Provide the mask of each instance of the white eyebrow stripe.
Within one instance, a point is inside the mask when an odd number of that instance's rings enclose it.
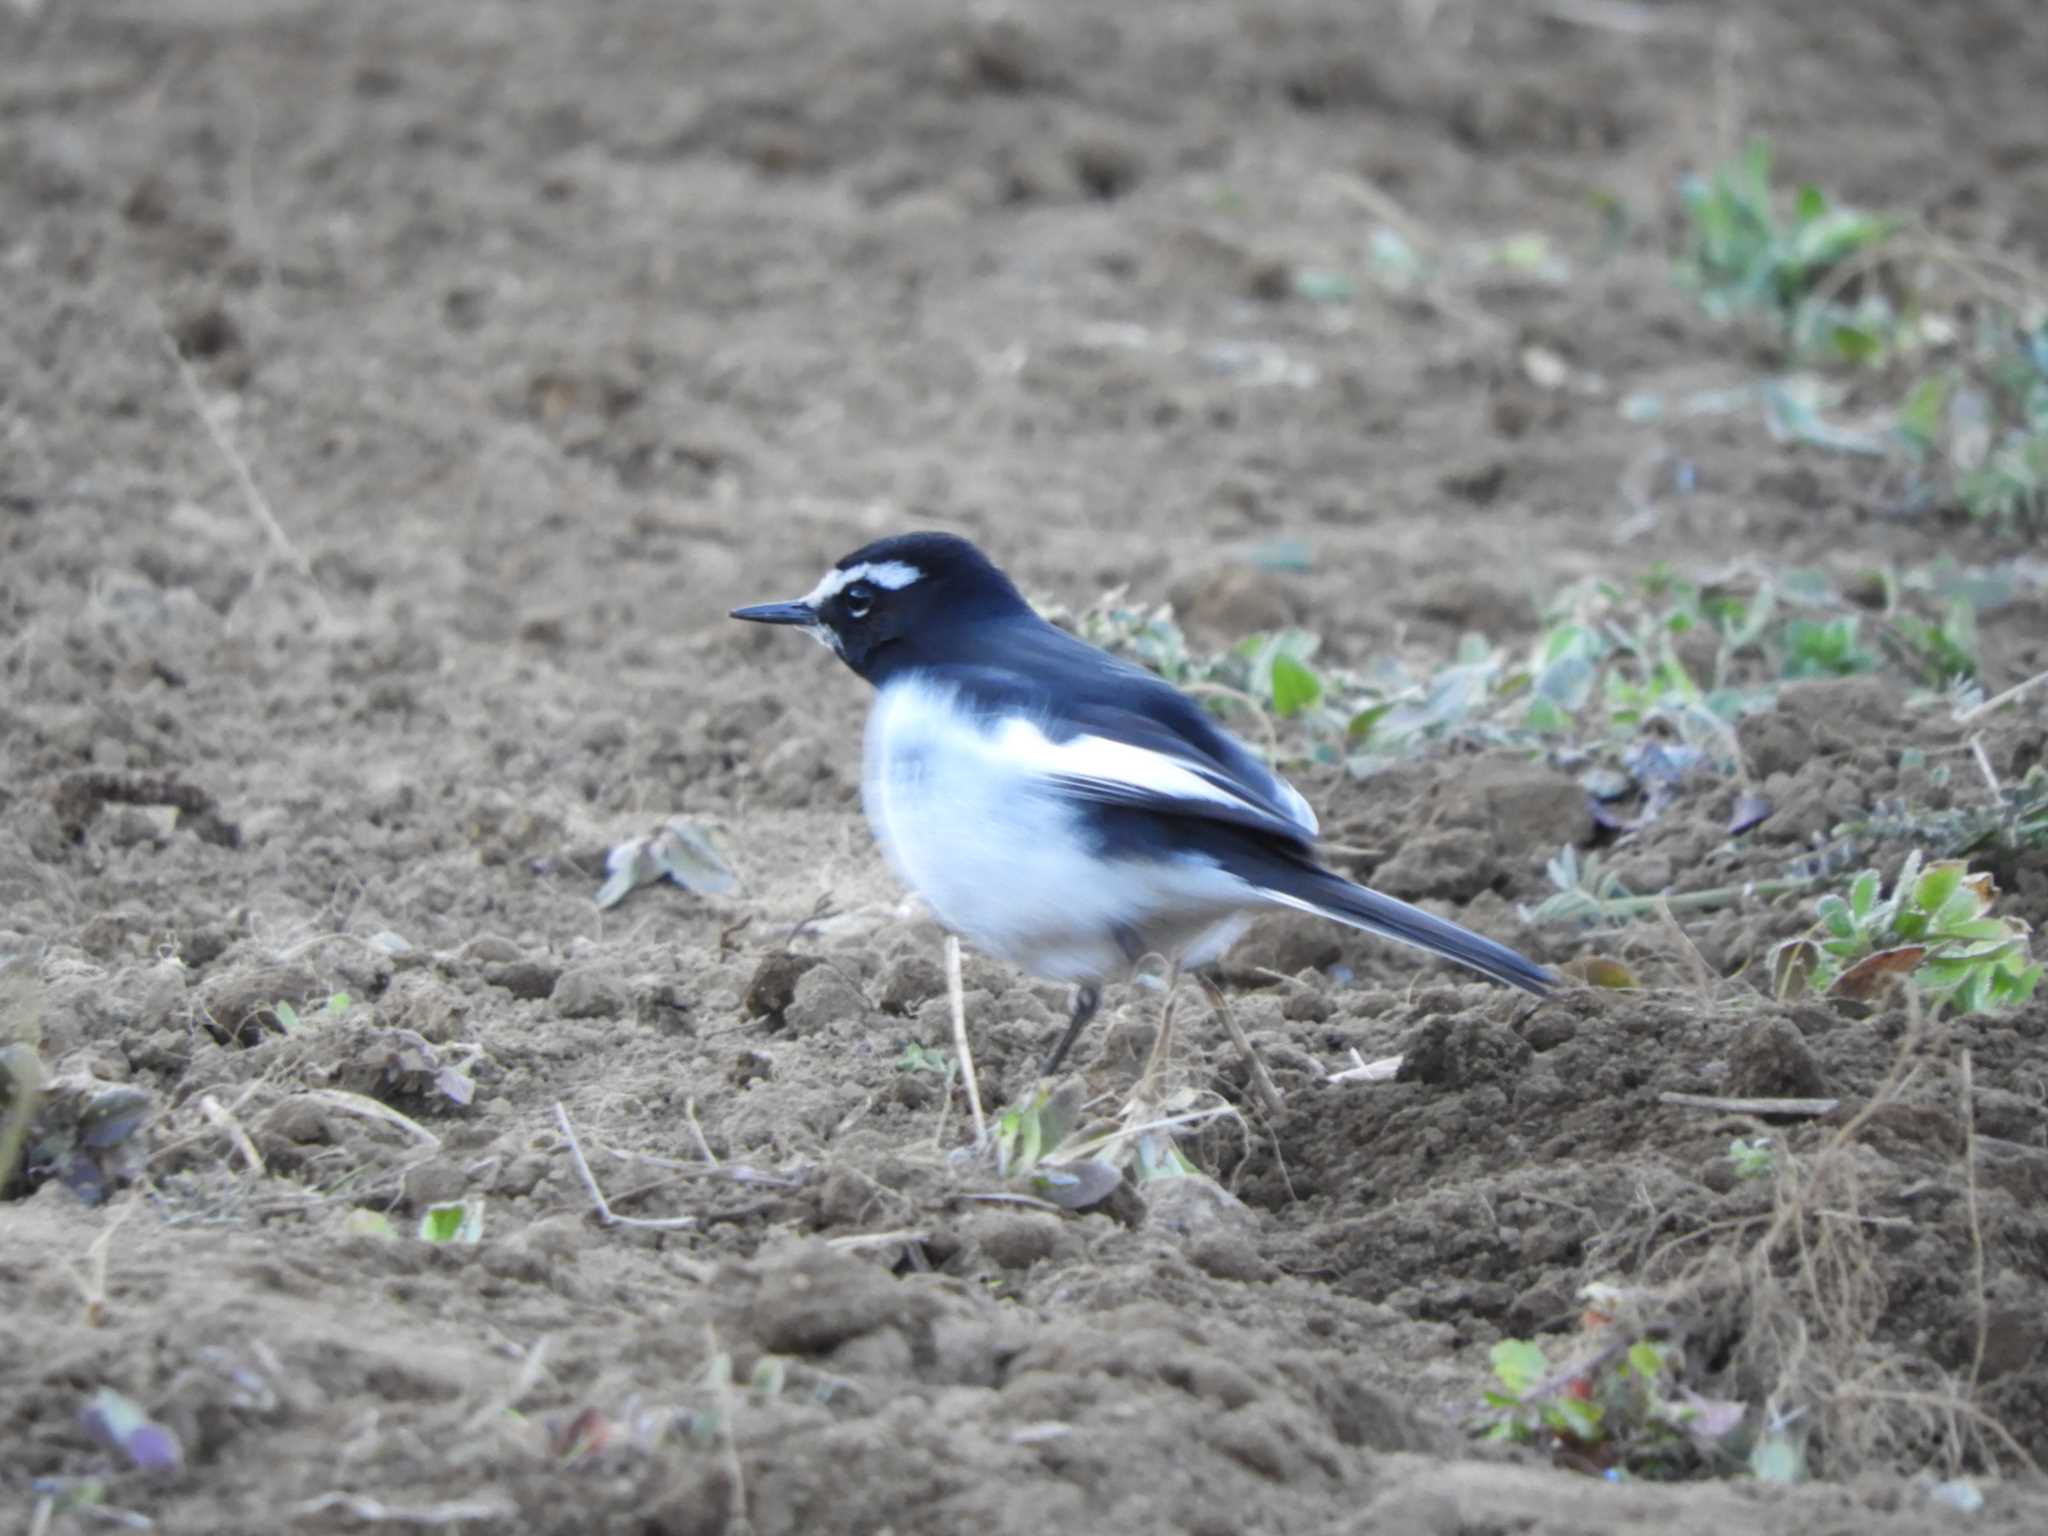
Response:
[[[904,561],[864,562],[845,570],[835,569],[828,571],[815,588],[802,601],[815,609],[856,581],[864,580],[888,590],[901,590],[922,578],[923,571]]]
[[[846,573],[848,581],[862,578],[888,590],[900,590],[921,579],[923,572],[918,568],[904,561],[865,562]]]

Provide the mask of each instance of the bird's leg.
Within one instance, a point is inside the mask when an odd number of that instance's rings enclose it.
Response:
[[[1097,1010],[1100,998],[1099,987],[1090,982],[1076,988],[1070,1022],[1042,1065],[1041,1076],[1048,1077],[1055,1075],[1080,1034]]]

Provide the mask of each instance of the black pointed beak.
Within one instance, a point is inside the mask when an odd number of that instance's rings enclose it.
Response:
[[[803,601],[753,605],[732,610],[729,616],[735,619],[768,624],[802,626],[814,624],[818,617],[816,611]]]

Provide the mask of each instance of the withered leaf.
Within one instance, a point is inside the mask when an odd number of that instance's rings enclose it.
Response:
[[[1873,953],[1861,959],[1844,971],[1829,988],[1829,995],[1856,1001],[1870,1001],[1880,996],[1891,986],[1917,969],[1928,953],[1927,945],[1907,945]]]

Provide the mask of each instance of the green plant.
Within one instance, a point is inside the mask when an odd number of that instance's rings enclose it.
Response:
[[[294,1006],[286,1001],[280,1000],[273,1005],[273,1011],[283,1032],[288,1035],[299,1033],[315,1021],[303,1019]],[[346,991],[337,991],[329,996],[322,1007],[321,1016],[329,1022],[345,1015],[351,1005],[352,1000]]]
[[[1825,619],[1794,619],[1787,623],[1784,636],[1785,660],[1784,677],[1794,679],[1851,675],[1875,668],[1879,659],[1858,643],[1859,618],[1854,614]]]
[[[691,1412],[683,1422],[686,1434],[699,1446],[713,1446],[732,1431],[731,1415],[744,1404],[769,1402],[781,1397],[789,1385],[789,1360],[769,1353],[758,1356],[744,1384],[736,1379],[732,1353],[721,1349],[711,1355],[703,1371],[700,1387],[710,1398],[710,1404]]]
[[[1773,187],[1771,148],[1759,139],[1730,164],[1682,183],[1679,196],[1690,226],[1676,272],[1713,316],[1765,316],[1795,360],[1822,365],[1913,364],[1898,404],[1865,424],[1830,420],[1824,409],[1841,404],[1840,391],[1812,374],[1774,379],[1760,387],[1772,431],[1834,451],[1905,459],[1909,474],[1908,506],[1952,506],[1979,520],[2030,525],[2048,518],[2048,292],[2026,264],[1969,250],[1896,216],[1851,210],[1810,184],[1789,192]]]
[[[1193,656],[1168,604],[1136,609],[1124,605],[1122,589],[1110,593],[1080,617],[1076,627],[1083,639],[1141,664],[1179,686],[1241,694],[1284,719],[1298,715],[1321,700],[1324,682],[1311,664],[1320,643],[1318,635],[1298,629],[1253,633],[1216,656]]]
[[[1883,891],[1879,872],[1868,868],[1855,877],[1846,894],[1826,893],[1816,904],[1818,921],[1811,933],[1783,942],[1772,952],[1772,988],[1781,999],[1815,993],[1857,1001],[1872,999],[1900,979],[1910,980],[1936,1007],[1971,1012],[2019,1006],[2032,996],[2043,972],[2030,953],[2030,927],[2020,919],[1989,914],[1997,889],[1988,873],[1971,874],[1963,860],[1942,860],[1923,867],[1920,852],[1909,853],[1889,893]]]
[[[1489,1352],[1496,1385],[1484,1393],[1485,1408],[1473,1427],[1486,1438],[1527,1444],[1549,1452],[1562,1463],[1614,1475],[1675,1476],[1697,1465],[1703,1453],[1721,1450],[1739,1431],[1744,1416],[1740,1405],[1702,1398],[1679,1387],[1677,1378],[1682,1359],[1676,1346],[1618,1332],[1604,1314],[1588,1310],[1587,1326],[1601,1342],[1584,1358],[1554,1367],[1539,1344],[1523,1339],[1502,1339]]]
[[[1166,607],[1129,609],[1116,592],[1074,622],[1078,633],[1194,692],[1219,712],[1253,705],[1275,758],[1344,766],[1355,777],[1369,777],[1404,757],[1452,743],[1542,753],[1574,771],[1598,802],[1636,801],[1635,821],[1654,818],[1693,772],[1728,773],[1736,768],[1735,721],[1774,702],[1783,681],[1859,673],[1893,662],[1922,682],[1961,698],[1976,667],[1974,592],[1993,589],[1950,572],[1879,573],[1877,603],[1853,604],[1817,572],[1793,568],[1693,581],[1660,564],[1630,582],[1591,577],[1564,588],[1544,607],[1542,632],[1521,652],[1467,634],[1443,664],[1418,669],[1385,654],[1360,668],[1320,665],[1318,637],[1294,629],[1252,635],[1216,656],[1195,655]]]
[[[418,1225],[418,1235],[421,1240],[435,1244],[454,1244],[473,1246],[482,1240],[484,1217],[484,1197],[478,1196],[469,1200],[432,1204],[423,1212]]]
[[[1727,1156],[1738,1178],[1746,1180],[1769,1179],[1775,1173],[1775,1155],[1769,1137],[1758,1137],[1754,1141],[1737,1137],[1729,1143]]]
[[[1753,311],[1773,318],[1794,352],[1863,364],[1885,355],[1900,324],[1893,306],[1873,282],[1851,283],[1852,263],[1866,262],[1902,225],[1896,217],[1863,212],[1835,203],[1817,186],[1803,185],[1787,197],[1772,187],[1772,148],[1762,139],[1753,141],[1737,160],[1705,177],[1691,176],[1681,184],[1680,197],[1691,226],[1679,267],[1680,279],[1697,292],[1710,313],[1725,317]]]
[[[2036,764],[2018,784],[2004,784],[1990,803],[1974,798],[1967,804],[1943,810],[1927,810],[1900,798],[1877,803],[1868,816],[1836,826],[1831,844],[1801,863],[1818,872],[1831,872],[1851,865],[1877,847],[1901,843],[1922,846],[1945,858],[1972,854],[2011,853],[2048,848],[2048,767]],[[1901,753],[1901,768],[1925,762],[1916,751]],[[1938,784],[1947,782],[1946,765],[1928,770],[1931,781]]]
[[[996,1118],[995,1137],[998,1164],[1004,1175],[1025,1178],[1033,1194],[1065,1209],[1080,1210],[1101,1201],[1122,1181],[1122,1169],[1117,1163],[1094,1155],[1102,1149],[1094,1138],[1084,1137],[1080,1126],[1081,1100],[1078,1090],[1069,1083],[1057,1089],[1038,1088],[1024,1102],[1007,1108]],[[1175,1171],[1194,1171],[1184,1165]]]
[[[1898,612],[1880,638],[1894,658],[1907,669],[1917,673],[1932,688],[1947,688],[1975,682],[1979,669],[1976,607],[1966,596],[1952,596],[1938,618],[1926,618]]]
[[[1084,1209],[1106,1198],[1128,1174],[1140,1185],[1161,1178],[1206,1177],[1181,1151],[1175,1133],[1220,1120],[1242,1121],[1236,1109],[1216,1096],[1185,1088],[1158,1093],[1156,1077],[1150,1067],[1115,1117],[1083,1121],[1084,1104],[1079,1084],[1070,1080],[1053,1089],[1038,1087],[1025,1101],[1004,1110],[996,1119],[993,1134],[999,1167],[1005,1177],[1022,1177],[1033,1195],[1065,1209]]]
[[[1916,470],[1941,469],[1946,475],[1949,499],[1975,520],[2031,525],[2048,516],[2048,319],[2029,326],[1996,309],[1973,327],[1958,359],[1919,380],[1897,413],[1894,436]]]
[[[909,1042],[896,1062],[898,1070],[909,1072],[927,1072],[950,1078],[954,1070],[954,1065],[950,1057],[941,1050],[922,1046],[915,1042]]]

